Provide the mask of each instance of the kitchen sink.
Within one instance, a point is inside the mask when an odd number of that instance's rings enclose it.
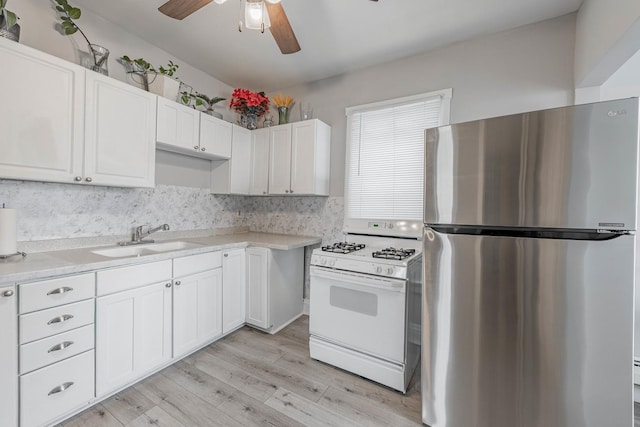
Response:
[[[150,255],[164,252],[201,247],[201,244],[182,241],[172,241],[174,242],[157,243],[153,243],[131,246],[120,246],[90,251],[93,253],[102,256],[112,258],[116,258],[138,256]]]

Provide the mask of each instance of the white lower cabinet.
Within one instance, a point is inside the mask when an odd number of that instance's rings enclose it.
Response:
[[[222,268],[217,268],[197,274],[174,280],[173,299],[173,356],[178,357],[222,335]]]
[[[106,394],[131,382],[171,359],[171,281],[166,281],[98,298],[96,302],[96,393],[98,397]]]
[[[304,249],[300,248],[289,250],[278,250],[255,247],[248,247],[246,251],[246,295],[246,305],[247,309],[246,318],[246,323],[264,330],[273,334],[277,332],[301,315],[303,311],[304,257]]]
[[[17,302],[16,287],[13,285],[0,287],[0,325],[2,325],[2,330],[0,336],[0,426],[17,426],[18,422],[18,349]]]
[[[245,249],[223,251],[222,265],[223,281],[223,328],[222,332],[225,334],[236,329],[245,323],[246,302],[245,291],[246,284],[245,275]]]
[[[89,351],[20,377],[20,427],[44,426],[64,414],[90,402],[94,397],[94,350]],[[9,426],[13,424],[2,424]]]

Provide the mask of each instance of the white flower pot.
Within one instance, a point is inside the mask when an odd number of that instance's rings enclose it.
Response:
[[[180,81],[172,78],[166,75],[160,74],[155,75],[152,73],[147,73],[149,92],[150,92],[174,101],[178,101],[179,90],[180,86]]]

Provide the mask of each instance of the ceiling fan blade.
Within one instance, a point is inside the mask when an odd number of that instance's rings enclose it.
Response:
[[[300,46],[292,29],[288,19],[281,4],[279,3],[275,3],[265,2],[268,12],[271,25],[270,30],[278,46],[283,54],[289,54],[297,52],[301,50]]]
[[[175,19],[181,20],[208,4],[213,0],[169,0],[158,8],[159,11],[168,16]]]

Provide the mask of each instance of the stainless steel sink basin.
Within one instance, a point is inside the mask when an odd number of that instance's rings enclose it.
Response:
[[[201,247],[201,244],[182,241],[172,241],[174,242],[154,243],[132,246],[120,246],[90,251],[93,253],[102,256],[112,258],[116,258],[138,256],[150,255],[164,252]]]

